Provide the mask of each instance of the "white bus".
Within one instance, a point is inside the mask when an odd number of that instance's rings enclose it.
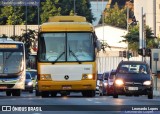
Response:
[[[0,38],[0,91],[6,91],[6,95],[9,96],[20,96],[21,94],[21,90],[25,88],[25,83],[26,71],[25,54],[25,50],[23,42],[15,41],[12,40],[8,38]]]

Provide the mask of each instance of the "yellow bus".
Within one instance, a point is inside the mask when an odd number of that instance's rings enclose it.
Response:
[[[97,68],[96,59],[97,51],[100,50],[100,44],[95,34],[94,28],[91,24],[87,22],[85,17],[79,16],[56,16],[49,18],[49,22],[43,23],[40,27],[40,31],[38,39],[38,49],[37,58],[38,86],[38,90],[41,94],[42,97],[46,97],[50,96],[55,97],[59,92],[62,96],[70,94],[70,92],[82,92],[82,95],[86,97],[94,97],[95,95],[97,75]]]

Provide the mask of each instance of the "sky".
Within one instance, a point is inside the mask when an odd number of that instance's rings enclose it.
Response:
[[[91,9],[94,16],[95,18],[96,16],[96,20],[92,23],[95,27],[97,25],[101,16],[103,10],[105,9],[107,2],[97,1],[99,2],[95,1],[92,1],[91,4]]]

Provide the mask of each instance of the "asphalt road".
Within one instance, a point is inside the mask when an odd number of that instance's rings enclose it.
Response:
[[[131,96],[121,96],[117,99],[112,98],[112,96],[97,96],[93,98],[82,97],[80,93],[73,93],[72,92],[70,96],[61,97],[59,94],[57,97],[51,97],[45,98],[37,97],[36,98],[35,93],[22,92],[24,93],[19,97],[14,97],[10,96],[10,97],[5,96],[5,92],[1,92],[0,95],[0,105],[1,105],[0,109],[1,111],[3,107],[3,111],[0,112],[0,114],[17,114],[21,113],[26,114],[104,114],[108,113],[110,114],[114,113],[125,114],[140,113],[146,113],[155,114],[160,113],[156,111],[160,109],[160,97],[154,97],[154,99],[148,99],[147,96],[141,96],[137,97]],[[12,109],[11,110],[11,111],[8,110]]]

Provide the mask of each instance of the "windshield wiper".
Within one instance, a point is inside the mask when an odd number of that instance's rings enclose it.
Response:
[[[52,64],[56,63],[62,56],[63,55],[65,54],[65,51],[61,53],[53,63],[52,61]]]
[[[69,47],[69,55],[71,53],[75,58],[80,65],[81,63],[81,62],[75,54],[70,48],[70,45]]]

